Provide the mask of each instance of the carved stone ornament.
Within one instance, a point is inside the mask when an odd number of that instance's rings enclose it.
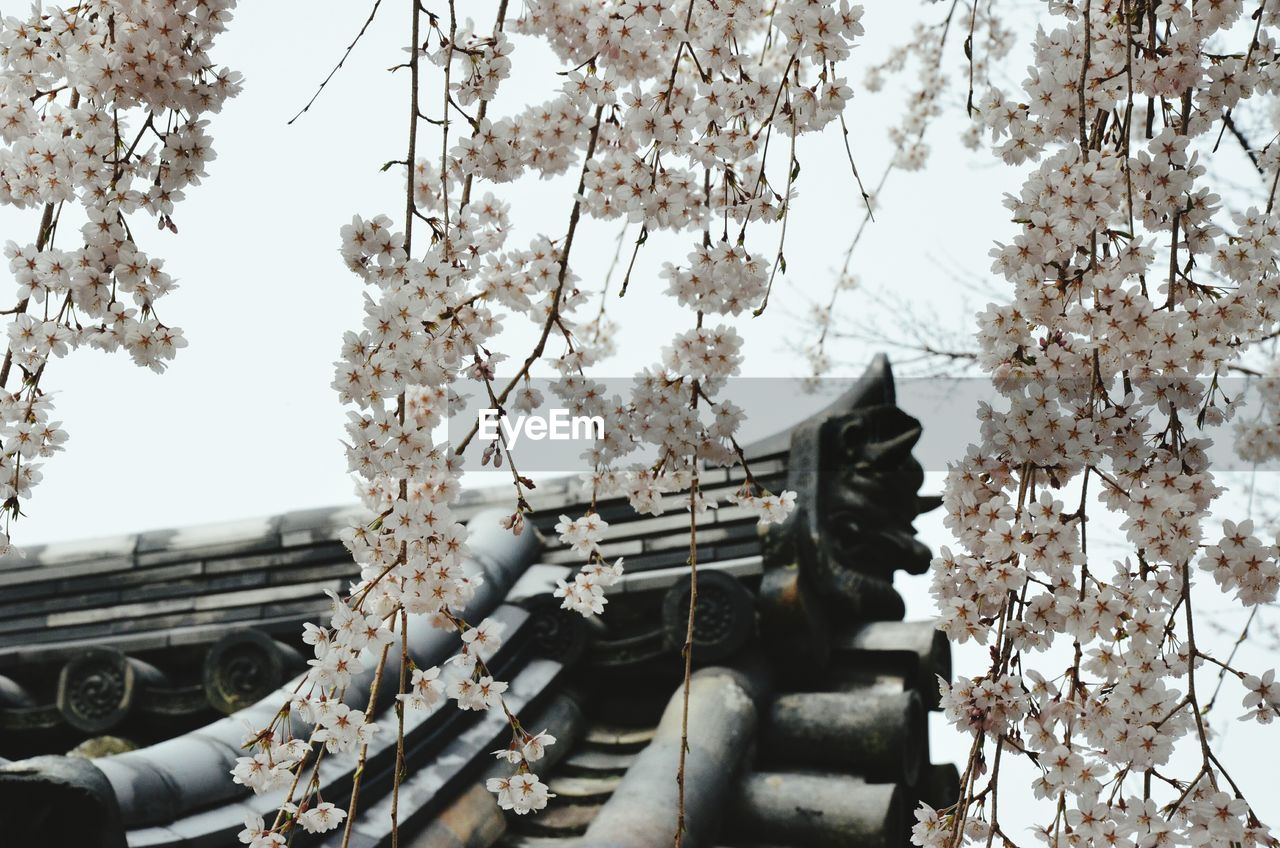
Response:
[[[814,645],[829,619],[898,620],[906,613],[903,601],[891,585],[893,572],[900,569],[916,574],[926,571],[932,554],[916,537],[912,522],[919,512],[935,504],[916,495],[923,481],[923,468],[910,453],[921,435],[921,423],[896,406],[893,379],[886,357],[878,356],[857,383],[833,404],[792,431],[787,488],[797,493],[796,507],[786,521],[767,530],[764,535],[765,576],[761,592],[761,609],[765,628],[781,646]]]
[[[229,714],[257,702],[283,684],[292,669],[302,664],[296,651],[277,642],[262,631],[247,629],[228,633],[212,645],[205,657],[203,673],[204,692],[210,704],[219,711]]]
[[[559,599],[544,594],[527,606],[530,613],[529,627],[532,645],[535,655],[551,659],[566,665],[573,665],[584,655],[590,638],[588,621],[580,615],[562,608]]]
[[[66,663],[60,673],[57,697],[57,706],[64,719],[74,728],[88,734],[99,735],[113,728],[125,719],[133,704],[137,683],[134,668],[125,655],[115,649],[100,647],[85,650]]]
[[[718,662],[731,656],[746,644],[755,631],[754,597],[737,579],[722,572],[706,570],[698,574],[698,600],[693,639],[695,661],[701,664]],[[689,611],[690,583],[682,580],[668,589],[663,601],[662,618],[667,647],[672,650],[680,650],[686,637]]]

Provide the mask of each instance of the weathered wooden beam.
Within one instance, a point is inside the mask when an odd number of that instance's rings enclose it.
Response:
[[[770,705],[762,735],[763,751],[770,761],[788,765],[819,766],[877,781],[898,782],[913,786],[917,783],[926,754],[926,716],[918,694],[909,690],[897,693],[874,691],[795,693],[778,696]]]

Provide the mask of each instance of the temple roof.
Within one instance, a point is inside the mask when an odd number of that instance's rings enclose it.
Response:
[[[730,505],[698,519],[699,606],[693,656],[686,845],[903,845],[915,802],[946,803],[955,792],[956,769],[929,761],[925,712],[937,706],[937,677],[950,678],[948,644],[929,622],[901,622],[904,606],[891,586],[895,570],[922,571],[930,554],[914,537],[911,520],[935,501],[917,496],[924,475],[911,455],[920,425],[894,405],[892,375],[881,357],[855,387],[821,413],[747,449],[755,479],[768,488],[798,491],[797,509],[785,524],[762,531],[748,512]],[[0,559],[0,757],[18,760],[0,768],[0,818],[33,821],[75,846],[226,846],[249,814],[270,813],[274,800],[255,797],[229,779],[245,724],[265,725],[304,665],[299,625],[327,612],[326,588],[342,592],[358,573],[338,534],[367,517],[351,506],[289,513],[264,519],[29,548]],[[688,514],[671,495],[668,514],[638,517],[622,499],[596,505],[610,525],[601,546],[605,558],[626,557],[627,575],[610,590],[608,615],[592,622],[560,609],[550,590],[581,563],[551,529],[561,512],[581,513],[589,502],[572,479],[541,482],[530,499],[532,529],[517,537],[498,527],[502,493],[468,493],[455,511],[469,522],[470,569],[486,577],[467,615],[497,617],[507,624],[506,647],[492,662],[527,726],[547,727],[562,741],[550,749],[545,777],[557,797],[538,816],[508,816],[481,785],[508,730],[504,718],[444,708],[406,720],[407,777],[400,796],[401,846],[671,845],[675,820],[675,764],[679,746],[680,646],[688,610]],[[382,733],[370,745],[352,845],[387,846],[394,734]],[[456,649],[456,637],[417,622],[410,627],[410,653],[421,666],[439,664]],[[320,764],[324,796],[344,807],[357,761],[337,754]],[[741,470],[714,469],[700,475],[707,494],[729,494],[741,485]],[[349,704],[368,701],[372,669],[347,692]],[[73,819],[56,815],[70,801],[86,811]]]

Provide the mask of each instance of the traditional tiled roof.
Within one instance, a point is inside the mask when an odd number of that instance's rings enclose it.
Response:
[[[930,765],[924,713],[937,705],[937,676],[950,677],[947,644],[928,622],[902,623],[903,604],[891,586],[894,570],[921,571],[929,553],[914,537],[910,520],[933,503],[916,495],[924,476],[911,454],[919,424],[896,407],[887,363],[879,359],[858,385],[824,412],[748,449],[753,473],[767,487],[800,493],[792,519],[762,535],[746,511],[726,506],[698,519],[699,606],[690,712],[685,845],[902,845],[915,801],[945,802],[955,789],[955,768]],[[266,725],[302,664],[299,624],[324,614],[324,589],[342,589],[356,574],[337,534],[363,516],[344,508],[293,513],[265,520],[31,549],[0,561],[0,757],[25,758],[0,768],[0,818],[45,844],[87,846],[227,846],[247,815],[268,813],[272,805],[230,782],[245,724]],[[688,512],[638,518],[620,499],[597,505],[610,524],[602,546],[605,557],[625,556],[629,574],[612,591],[608,616],[590,622],[559,609],[550,589],[579,562],[550,532],[558,514],[584,508],[576,483],[566,480],[538,485],[531,531],[516,537],[498,527],[491,498],[473,494],[458,509],[471,520],[471,567],[487,578],[467,614],[496,616],[508,625],[506,646],[492,665],[510,683],[510,704],[558,737],[544,773],[557,797],[540,815],[509,819],[480,785],[507,730],[504,719],[450,709],[405,716],[408,774],[400,796],[401,846],[670,846],[676,821],[674,778],[679,745],[680,662],[688,601]],[[387,846],[394,734],[382,733],[370,745],[352,846]],[[437,664],[454,651],[456,638],[418,622],[410,628],[410,651],[419,665]],[[326,756],[320,771],[324,796],[337,802],[349,792],[356,760]],[[735,472],[703,474],[703,488],[724,495],[741,485]],[[35,755],[67,750],[86,739],[91,755],[141,747],[91,759]],[[347,692],[351,704],[367,702],[372,670]],[[295,844],[341,845],[341,837]]]

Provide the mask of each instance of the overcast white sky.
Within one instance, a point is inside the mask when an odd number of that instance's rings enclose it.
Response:
[[[45,377],[70,438],[66,452],[44,464],[45,478],[12,536],[20,544],[246,517],[347,501],[352,497],[341,448],[343,413],[329,384],[342,332],[360,323],[360,285],[337,258],[338,230],[354,214],[399,213],[401,177],[377,170],[383,162],[403,156],[404,79],[384,70],[400,60],[405,28],[394,4],[384,4],[378,20],[311,112],[290,127],[285,122],[306,101],[365,19],[366,3],[244,3],[214,55],[246,76],[245,92],[212,121],[217,159],[205,184],[192,190],[175,215],[180,234],[141,231],[138,240],[150,254],[162,257],[181,287],[165,301],[165,321],[182,326],[190,342],[163,376],[136,368],[124,357],[85,350],[52,364]],[[959,124],[951,120],[931,132],[938,164],[929,174],[892,174],[879,216],[855,257],[855,271],[869,284],[938,305],[957,327],[970,313],[946,314],[955,289],[933,260],[983,272],[992,235],[1008,228],[997,188],[1016,185],[1011,175],[977,155],[951,153]],[[824,299],[862,208],[836,131],[818,140],[803,139],[797,152],[803,168],[787,246],[788,276],[765,317],[740,320],[748,337],[747,376],[803,375],[805,366],[785,346],[786,337],[804,337],[802,295]],[[654,238],[641,254],[629,295],[609,308],[626,316],[616,362],[606,366],[609,376],[624,377],[657,358],[660,346],[688,322],[685,309],[666,296],[656,273],[663,261],[684,257],[689,241]],[[571,201],[567,181],[529,179],[499,190],[513,205],[517,245],[538,231],[562,235]],[[899,111],[890,96],[863,95],[855,97],[849,120],[854,152],[868,182],[881,172],[890,152],[883,128]],[[550,53],[528,39],[517,36],[518,75],[505,85],[493,115],[548,98],[557,83]],[[587,288],[600,287],[621,225],[587,221],[572,259]],[[909,36],[902,6],[881,3],[867,12],[867,29],[897,43]],[[2,208],[0,233],[21,242],[32,240],[39,216]],[[842,354],[859,369],[867,353],[846,345]],[[531,333],[514,334],[507,350],[517,356]],[[869,39],[866,57],[882,57],[888,44]],[[28,4],[0,0],[0,11],[18,13]],[[474,3],[477,20],[490,20],[488,3]],[[756,250],[772,254],[772,235],[757,242]]]
[[[377,170],[383,162],[403,156],[405,79],[384,71],[402,60],[407,35],[398,4],[384,4],[379,19],[311,112],[290,128],[285,121],[306,101],[364,20],[368,3],[276,2],[243,3],[215,58],[245,74],[246,92],[212,120],[218,158],[205,185],[192,190],[175,215],[180,234],[138,232],[144,250],[163,259],[182,287],[165,303],[165,321],[183,326],[190,343],[163,377],[137,368],[125,358],[84,350],[51,365],[45,378],[70,437],[66,452],[49,461],[27,516],[11,529],[16,544],[27,544],[251,517],[352,501],[341,446],[343,411],[329,385],[342,331],[360,324],[360,287],[338,260],[338,230],[354,213],[398,215],[401,177]],[[960,148],[958,112],[931,129],[932,167],[920,174],[893,173],[852,267],[872,292],[911,299],[922,317],[955,328],[967,327],[981,302],[957,283],[953,271],[989,282],[987,250],[1011,232],[1001,195],[1018,187],[1020,174]],[[836,129],[819,140],[803,139],[797,151],[803,167],[787,247],[788,273],[765,317],[740,321],[748,338],[746,376],[800,376],[806,369],[784,340],[804,337],[803,297],[824,298],[862,210]],[[609,309],[627,318],[618,338],[620,354],[607,376],[624,377],[657,357],[660,346],[688,322],[686,311],[664,296],[656,272],[662,261],[684,256],[688,242],[653,239],[641,254],[630,294]],[[899,116],[894,92],[873,96],[858,90],[848,117],[853,151],[865,180],[873,184],[891,155],[885,128]],[[566,182],[526,180],[497,190],[513,204],[517,245],[539,230],[561,236],[571,203]],[[854,66],[878,60],[910,37],[910,23],[920,14],[938,17],[946,4],[867,2],[865,46],[855,53]],[[549,52],[518,36],[514,60],[521,71],[505,85],[491,116],[547,99],[557,84]],[[586,288],[600,287],[620,225],[587,222],[575,246],[573,263]],[[1276,749],[1274,737],[1243,727],[1229,731],[1227,754]],[[32,241],[38,216],[2,208],[0,237]],[[964,759],[967,744],[934,724],[934,759]],[[923,577],[903,583],[913,618],[932,613]],[[1261,759],[1242,775],[1257,801],[1269,796]],[[948,541],[936,514],[921,521],[925,540],[935,547]],[[838,351],[856,374],[871,351],[848,343]],[[983,650],[958,651],[957,668],[977,671]],[[491,2],[462,3],[480,21],[491,21]],[[514,334],[505,349],[520,357],[532,333]],[[0,0],[3,14],[26,13],[29,3]],[[955,420],[925,420],[926,429],[956,427]],[[949,66],[963,63],[956,40]],[[771,255],[771,241],[755,247]]]

